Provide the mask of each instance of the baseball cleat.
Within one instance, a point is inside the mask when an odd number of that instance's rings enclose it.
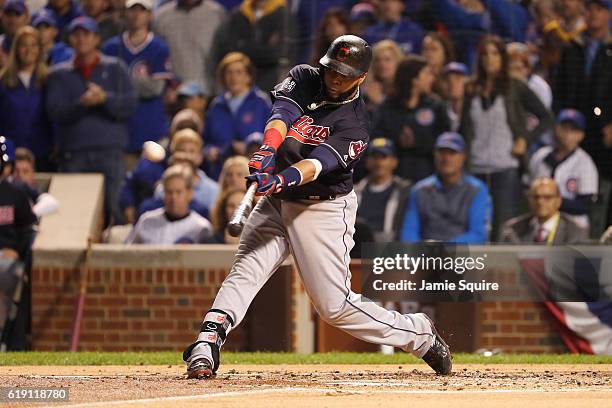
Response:
[[[201,358],[203,359],[197,359],[190,363],[187,369],[187,379],[205,379],[210,378],[215,376],[211,363],[207,359]]]
[[[436,373],[438,375],[449,375],[452,370],[452,355],[449,347],[438,333],[432,320],[427,316],[425,316],[430,322],[434,336],[434,341],[430,348],[422,358]]]

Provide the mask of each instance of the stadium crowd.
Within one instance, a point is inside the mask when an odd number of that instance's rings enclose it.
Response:
[[[349,33],[360,35],[373,45],[374,63],[361,91],[371,116],[372,136],[365,158],[353,171],[360,201],[356,240],[436,240],[467,243],[504,242],[575,243],[599,236],[612,221],[610,194],[612,182],[612,0],[326,0],[81,0],[0,0],[0,134],[7,138],[12,165],[2,177],[29,192],[32,201],[47,211],[58,209],[51,197],[35,193],[31,174],[36,171],[73,173],[94,172],[105,175],[105,225],[135,225],[125,243],[179,243],[236,242],[226,233],[227,220],[244,193],[248,156],[259,147],[271,107],[269,92],[297,62],[316,64],[334,38]],[[146,148],[148,141],[158,142],[167,151],[161,156]],[[0,244],[11,255],[7,241]]]

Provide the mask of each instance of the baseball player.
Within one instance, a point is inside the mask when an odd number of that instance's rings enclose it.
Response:
[[[272,114],[265,128],[263,146],[251,157],[248,183],[257,182],[257,194],[265,197],[258,202],[245,225],[233,266],[219,291],[212,307],[205,316],[197,340],[183,352],[189,378],[205,378],[213,376],[219,367],[221,348],[231,330],[241,322],[253,298],[288,255],[292,254],[298,271],[311,300],[322,319],[364,341],[398,347],[423,359],[439,374],[450,374],[452,365],[450,350],[426,315],[418,313],[405,315],[385,309],[350,290],[349,253],[354,244],[353,237],[357,203],[352,183],[352,169],[366,148],[369,138],[368,119],[359,87],[366,77],[372,57],[371,46],[361,38],[351,35],[337,37],[319,62],[321,66],[298,65],[291,70],[288,77],[274,88]]]

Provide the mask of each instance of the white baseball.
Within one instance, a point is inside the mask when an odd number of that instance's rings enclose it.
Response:
[[[150,161],[155,162],[159,162],[163,161],[166,155],[165,149],[159,144],[152,141],[148,141],[143,144],[143,153],[144,157]]]

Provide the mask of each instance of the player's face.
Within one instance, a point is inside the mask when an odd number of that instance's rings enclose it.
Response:
[[[561,123],[555,127],[556,133],[555,131],[557,142],[561,148],[567,151],[572,151],[577,148],[580,143],[584,137],[584,132],[578,128],[570,124],[565,123]]]
[[[387,81],[391,82],[394,78],[398,63],[392,51],[388,49],[384,49],[378,52],[374,58],[373,65],[373,69],[376,74],[377,78],[383,81]]]
[[[126,10],[126,20],[128,28],[133,30],[138,29],[143,29],[148,27],[150,22],[151,13],[142,6],[140,5],[136,5]]]
[[[239,95],[247,91],[251,85],[252,79],[245,65],[241,62],[234,62],[227,66],[224,71],[224,82],[227,90],[233,95]]]
[[[245,178],[248,174],[248,167],[244,167],[240,165],[234,165],[227,168],[223,175],[223,182],[224,184],[223,189],[240,188],[244,188],[245,184]]]
[[[41,51],[37,39],[31,35],[21,36],[19,43],[17,47],[17,55],[20,67],[30,67],[36,64]]]
[[[433,68],[437,69],[441,69],[444,65],[446,61],[446,56],[444,48],[442,44],[431,36],[426,36],[423,41],[422,48],[422,53],[428,64]]]
[[[164,208],[172,217],[182,217],[188,214],[190,210],[189,205],[192,199],[192,189],[188,188],[185,180],[180,177],[173,177],[165,181],[164,188]]]
[[[465,154],[451,149],[444,149],[437,149],[434,153],[436,170],[443,179],[447,177],[450,178],[455,176],[461,172],[465,161]]]
[[[34,177],[35,173],[34,169],[31,164],[27,161],[23,160],[16,160],[14,164],[14,177],[19,180],[29,185],[34,185]]]
[[[561,203],[561,198],[553,180],[548,181],[537,182],[532,185],[529,194],[529,203],[533,214],[540,219],[547,219],[554,215],[559,210]]]
[[[326,92],[328,97],[333,100],[337,100],[344,94],[360,85],[365,78],[365,74],[359,77],[348,77],[330,69],[324,69],[324,80],[326,88]]]
[[[81,57],[88,56],[92,53],[96,51],[99,41],[99,36],[95,33],[85,30],[81,29],[77,29],[72,33],[70,35],[70,42],[75,51],[76,55]]]
[[[498,74],[501,70],[502,64],[502,57],[499,51],[495,45],[491,43],[485,44],[484,51],[482,57],[482,62],[484,70],[488,75],[494,76]]]

